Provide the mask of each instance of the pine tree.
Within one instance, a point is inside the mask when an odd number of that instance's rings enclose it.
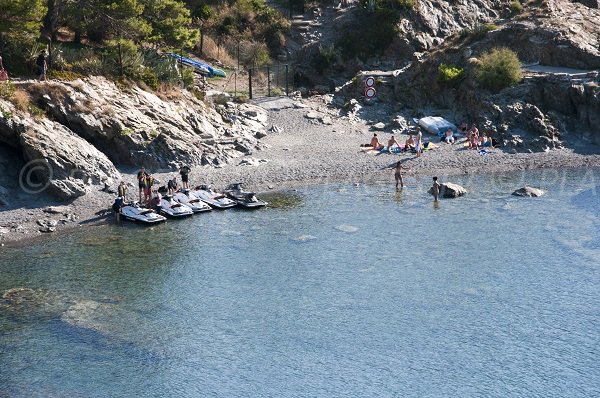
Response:
[[[43,18],[47,10],[44,0],[0,0],[0,50],[7,43],[16,43],[31,42],[39,36]]]

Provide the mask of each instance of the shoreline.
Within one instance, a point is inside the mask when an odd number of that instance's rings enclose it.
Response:
[[[335,110],[313,100],[312,107],[269,110],[269,124],[276,127],[262,141],[267,148],[238,158],[231,163],[219,168],[209,166],[193,167],[190,176],[191,186],[206,182],[219,190],[232,182],[241,181],[248,190],[260,192],[274,192],[333,183],[364,184],[389,182],[392,190],[394,186],[394,173],[391,168],[400,159],[410,170],[405,177],[420,177],[436,175],[442,179],[455,176],[492,174],[525,171],[600,168],[600,146],[583,146],[584,150],[573,148],[552,150],[547,152],[510,154],[498,148],[483,156],[477,151],[464,149],[461,141],[454,145],[440,143],[435,150],[425,152],[419,159],[413,153],[391,154],[364,153],[359,144],[369,141],[374,132],[369,124],[338,116]],[[33,197],[19,197],[10,209],[0,211],[0,247],[13,247],[40,239],[55,239],[75,228],[109,223],[113,215],[107,212],[116,196],[103,192],[96,186],[88,194],[65,205],[45,196]],[[123,180],[129,183],[129,199],[137,198],[136,169],[121,170]],[[40,233],[37,220],[58,220],[59,224],[54,233]],[[306,116],[309,111],[331,117],[332,122],[327,124]],[[178,173],[170,172],[152,174],[163,184]],[[392,132],[403,143],[407,135],[388,131],[376,131],[384,141]],[[49,206],[59,206],[58,213],[48,213]],[[424,139],[434,140],[432,136],[425,135]]]

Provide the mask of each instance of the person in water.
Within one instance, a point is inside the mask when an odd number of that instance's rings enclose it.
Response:
[[[371,142],[370,144],[372,148],[378,150],[382,148],[383,148],[383,144],[380,143],[378,137],[376,133],[374,133],[374,135],[371,140]]]
[[[400,185],[400,189],[404,187],[403,181],[402,170],[404,170],[408,171],[409,169],[401,165],[401,161],[397,161],[395,168],[395,172],[396,190],[398,190]]]
[[[438,203],[438,199],[440,191],[441,186],[438,182],[438,177],[434,175],[433,180],[432,193],[434,197],[434,201]]]
[[[400,144],[397,141],[393,135],[392,135],[388,141],[387,148],[388,153],[392,153],[392,148],[394,145],[400,148]]]

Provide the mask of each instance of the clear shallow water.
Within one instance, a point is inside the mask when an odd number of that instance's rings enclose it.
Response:
[[[275,210],[214,212],[186,220],[175,221],[150,229],[131,225],[90,228],[56,240],[0,251],[0,291],[17,287],[41,289],[36,303],[16,308],[0,307],[0,396],[198,396],[280,396],[311,397],[384,396],[587,397],[600,395],[599,327],[600,315],[600,172],[585,170],[452,178],[474,191],[462,199],[442,200],[436,209],[425,190],[430,180],[408,179],[408,186],[398,195],[387,185],[335,185],[300,190],[300,204]],[[537,199],[513,198],[508,193],[526,183],[548,189],[547,196]]]

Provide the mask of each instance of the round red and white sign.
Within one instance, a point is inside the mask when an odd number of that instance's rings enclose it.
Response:
[[[365,79],[365,86],[368,87],[374,87],[375,83],[375,81],[374,77],[370,76]]]
[[[365,91],[365,98],[366,96],[369,100],[370,99],[376,96],[376,91],[374,87],[368,87]]]

